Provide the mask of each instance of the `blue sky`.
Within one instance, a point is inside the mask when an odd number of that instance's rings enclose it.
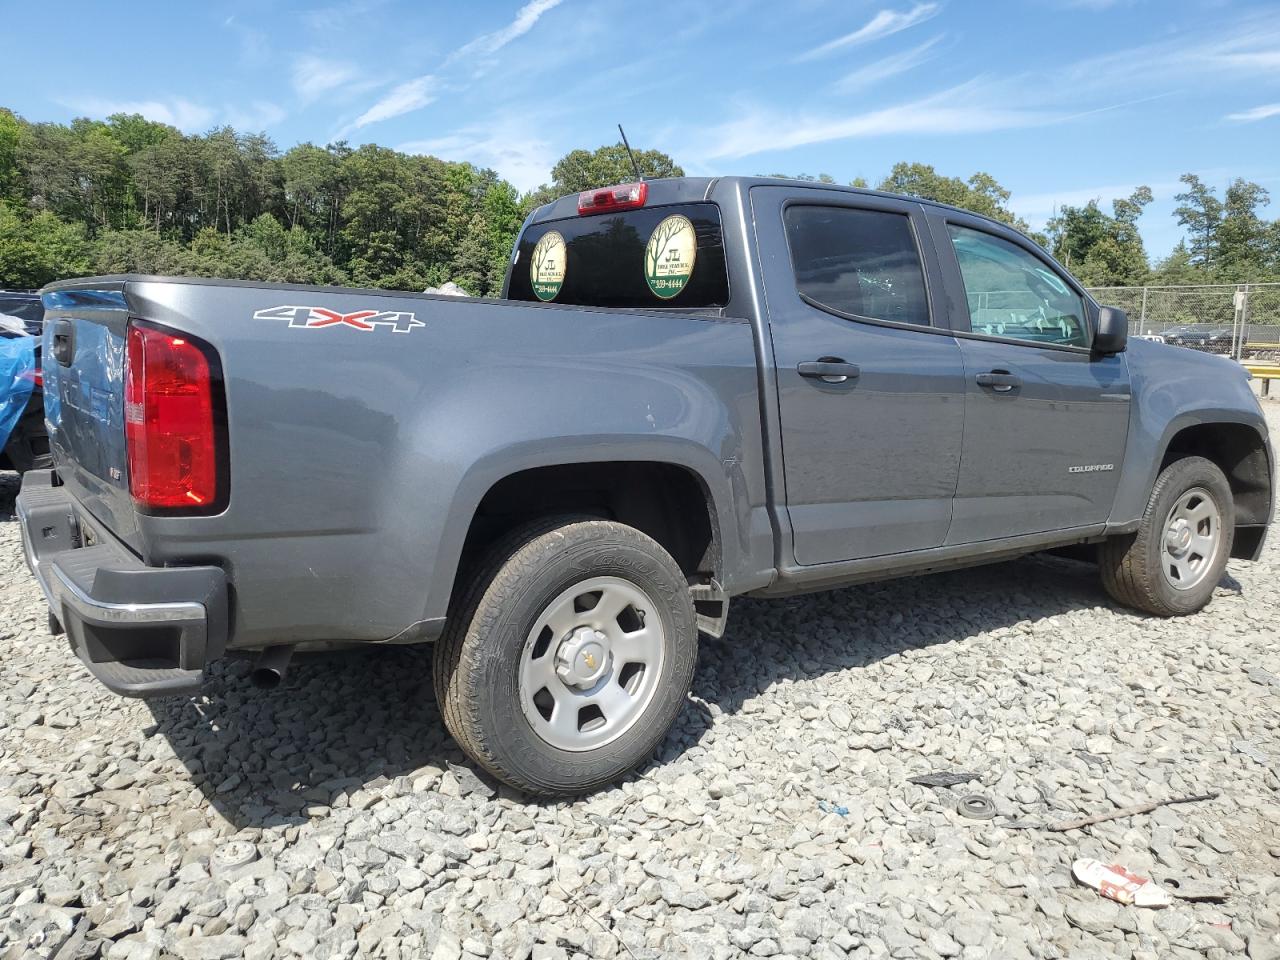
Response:
[[[1013,191],[1012,206],[1036,226],[1059,204],[1112,199],[1145,182],[1158,197],[1140,223],[1151,254],[1165,255],[1181,235],[1172,213],[1179,174],[1192,170],[1221,189],[1235,175],[1255,180],[1277,193],[1271,216],[1280,216],[1280,19],[1275,6],[1226,0],[674,0],[639,4],[613,0],[477,0],[464,4],[361,0],[329,6],[273,0],[189,3],[31,3],[6,0],[2,14],[13,38],[0,65],[0,102],[33,121],[134,110],[194,133],[222,123],[268,132],[281,147],[342,137],[491,166],[525,190],[538,185],[566,150],[614,142],[614,123],[623,121],[633,145],[664,149],[693,174],[805,172],[876,181],[897,160],[927,161],[949,175],[985,170]]]

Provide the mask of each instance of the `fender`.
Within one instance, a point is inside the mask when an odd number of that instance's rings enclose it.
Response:
[[[1268,468],[1274,478],[1274,462],[1266,422],[1257,400],[1248,385],[1248,376],[1237,363],[1226,358],[1199,354],[1184,348],[1132,339],[1129,345],[1132,397],[1129,435],[1119,485],[1106,532],[1112,533],[1128,532],[1135,529],[1143,514],[1170,443],[1177,434],[1188,427],[1210,424],[1241,424],[1255,431],[1267,452]]]

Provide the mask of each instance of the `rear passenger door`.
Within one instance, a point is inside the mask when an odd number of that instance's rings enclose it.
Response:
[[[963,351],[966,379],[966,430],[952,525],[946,543],[959,544],[1105,523],[1114,498],[1128,430],[1130,391],[1125,356],[1094,356],[1091,349],[1094,326],[1093,308],[1080,287],[1029,240],[992,223],[953,211],[931,209],[929,220],[948,285],[953,290],[951,323]]]
[[[786,498],[796,563],[810,565],[900,553],[940,546],[945,541],[959,469],[964,409],[964,369],[961,351],[945,325],[946,312],[931,293],[937,265],[920,205],[894,199],[823,190],[757,187],[751,192],[773,347]]]

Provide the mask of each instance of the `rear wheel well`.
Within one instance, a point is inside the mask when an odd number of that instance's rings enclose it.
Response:
[[[1177,460],[1192,456],[1204,457],[1217,465],[1224,473],[1232,490],[1236,526],[1236,542],[1231,555],[1238,557],[1251,557],[1270,515],[1271,505],[1271,477],[1265,442],[1253,427],[1237,423],[1208,423],[1185,428],[1172,437],[1161,464],[1161,471]]]
[[[505,477],[488,490],[474,514],[466,537],[453,592],[457,594],[466,574],[492,544],[507,532],[534,519],[545,516],[583,514],[614,520],[642,531],[664,547],[691,583],[705,582],[719,573],[720,553],[712,500],[701,480],[692,472],[675,464],[625,461],[555,465],[531,469]]]

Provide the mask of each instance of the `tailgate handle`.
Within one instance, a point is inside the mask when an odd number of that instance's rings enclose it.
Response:
[[[62,366],[71,366],[74,356],[74,328],[70,320],[64,319],[57,319],[54,324],[52,338],[52,353],[55,360]]]

